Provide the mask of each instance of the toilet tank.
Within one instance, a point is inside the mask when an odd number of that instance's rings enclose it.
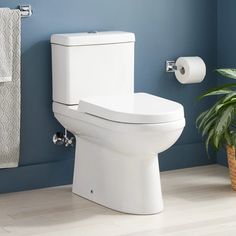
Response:
[[[51,36],[52,57],[53,96],[53,101],[68,105],[74,105],[78,104],[81,98],[100,96],[126,95],[134,92],[134,47],[135,37],[133,33],[123,32],[94,32],[90,33],[60,34],[55,34]]]

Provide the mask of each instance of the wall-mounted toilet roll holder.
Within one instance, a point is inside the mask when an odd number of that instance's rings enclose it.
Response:
[[[181,74],[184,74],[185,72],[185,71],[184,67],[181,67],[177,66],[175,61],[166,61],[166,72],[169,72],[167,73],[171,72],[174,73],[172,72],[180,71]]]
[[[185,57],[179,57],[176,61],[170,60],[166,61],[166,72],[172,72],[174,73],[177,80],[182,84],[190,84],[201,83],[204,79],[206,75],[206,67],[205,63],[201,57],[197,56],[189,56]]]

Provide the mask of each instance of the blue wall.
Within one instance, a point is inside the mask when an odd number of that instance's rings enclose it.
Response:
[[[217,32],[217,5],[215,0],[121,0],[117,1],[105,0],[96,1],[92,0],[22,0],[18,1],[0,0],[0,7],[7,7],[14,8],[18,5],[27,3],[32,5],[34,12],[33,16],[22,20],[22,124],[21,147],[21,159],[19,168],[0,170],[0,192],[6,192],[71,183],[72,179],[74,149],[54,146],[51,141],[52,135],[63,128],[54,119],[51,108],[52,99],[51,88],[51,70],[49,37],[53,33],[78,32],[96,30],[121,30],[135,32],[137,41],[136,50],[135,91],[142,91],[161,96],[180,102],[184,105],[187,123],[183,134],[174,147],[160,155],[160,162],[161,170],[174,169],[214,163],[215,159],[207,159],[201,138],[195,127],[195,118],[199,113],[211,104],[211,100],[199,104],[195,98],[203,91],[215,85],[216,81],[213,76],[212,71],[216,66]],[[164,68],[165,60],[174,59],[180,56],[191,56],[193,55],[201,56],[205,60],[208,70],[208,77],[203,83],[194,85],[182,85],[178,83],[173,74],[166,74]]]
[[[228,68],[236,68],[236,32],[234,28],[235,28],[236,16],[236,1],[234,0],[218,0],[218,40],[217,51],[218,67],[221,68],[225,67]],[[218,155],[218,163],[225,165],[227,165],[227,160],[225,151],[221,151]],[[233,83],[236,81],[229,79],[220,77],[218,80],[218,84],[225,83]]]

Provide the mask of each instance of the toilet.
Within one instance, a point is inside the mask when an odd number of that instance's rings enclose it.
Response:
[[[51,36],[53,85],[53,110],[55,118],[68,130],[76,136],[76,146],[74,172],[72,191],[77,195],[114,210],[132,214],[155,214],[163,210],[163,205],[158,158],[158,154],[168,149],[178,140],[185,126],[184,110],[182,105],[173,101],[146,93],[134,93],[134,56],[135,34],[127,32],[110,31],[106,32],[79,33],[69,34],[55,34]]]

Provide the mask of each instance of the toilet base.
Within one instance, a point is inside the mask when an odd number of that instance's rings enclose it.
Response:
[[[75,161],[73,187],[72,188],[73,193],[107,207],[121,212],[133,214],[155,214],[163,210],[163,206],[158,159],[156,155],[151,155],[143,157],[134,156],[115,151],[87,140],[80,137],[77,140]]]

